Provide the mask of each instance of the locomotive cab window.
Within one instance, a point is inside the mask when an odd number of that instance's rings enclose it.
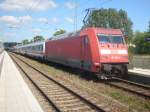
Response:
[[[120,35],[100,35],[98,34],[97,36],[100,43],[111,43],[120,44],[124,44],[124,41],[122,36]]]
[[[123,37],[121,36],[112,36],[111,41],[113,42],[111,43],[116,43],[120,44],[121,42],[121,44],[125,42],[123,42]]]
[[[100,42],[101,43],[110,43],[110,40],[108,36],[104,35],[98,35],[98,39]]]

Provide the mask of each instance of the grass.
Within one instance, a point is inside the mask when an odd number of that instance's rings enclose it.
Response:
[[[146,104],[148,103],[144,104],[145,108],[149,110],[150,110],[150,104]]]
[[[108,96],[109,95],[115,99],[120,101],[121,102],[122,102],[129,106],[129,110],[135,109],[136,110],[139,112],[149,112],[150,110],[150,102],[148,101],[146,101],[136,97],[137,96],[132,96],[132,97],[129,95],[127,95],[121,92],[115,91],[111,91],[113,92],[108,92]]]
[[[122,95],[120,93],[116,92],[111,92],[110,95],[112,97],[116,99],[117,99],[117,100],[122,98]]]

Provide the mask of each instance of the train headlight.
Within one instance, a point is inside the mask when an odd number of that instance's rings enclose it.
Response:
[[[96,62],[94,64],[95,66],[99,66],[101,64]]]

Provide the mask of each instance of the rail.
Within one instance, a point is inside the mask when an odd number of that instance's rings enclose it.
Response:
[[[95,110],[97,112],[97,111],[100,112],[105,112],[105,110],[104,110],[96,104],[95,104],[89,100],[85,98],[69,88],[59,82],[46,74],[42,72],[36,68],[29,64],[23,60],[14,55],[12,56],[11,54],[11,56],[13,60],[23,72],[29,79],[33,84],[41,93],[49,103],[51,105],[52,105],[57,112],[60,112],[64,109],[60,108],[60,107],[57,102],[57,105],[56,103],[53,103],[57,101],[54,101],[49,98],[50,96],[45,93],[47,92],[44,92],[34,79],[32,79],[29,75],[24,69],[16,60],[15,58],[16,58],[20,61],[24,63],[24,64],[28,66],[32,69],[39,73],[39,74],[55,84],[56,85],[60,87],[64,90],[68,92],[67,93],[71,94],[72,96],[77,98],[78,100],[87,105],[88,105],[88,108],[89,106],[91,110]],[[53,85],[52,83],[51,85]],[[79,103],[78,101],[77,103]]]

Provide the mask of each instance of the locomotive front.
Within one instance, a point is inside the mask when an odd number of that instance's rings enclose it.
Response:
[[[99,48],[100,66],[101,67],[100,72],[103,74],[110,76],[119,76],[123,77],[127,75],[127,65],[129,61],[128,59],[128,55],[127,46],[126,44],[122,33],[121,30],[117,29],[102,29],[104,30],[98,29],[96,34],[97,40],[99,44],[98,43]]]

